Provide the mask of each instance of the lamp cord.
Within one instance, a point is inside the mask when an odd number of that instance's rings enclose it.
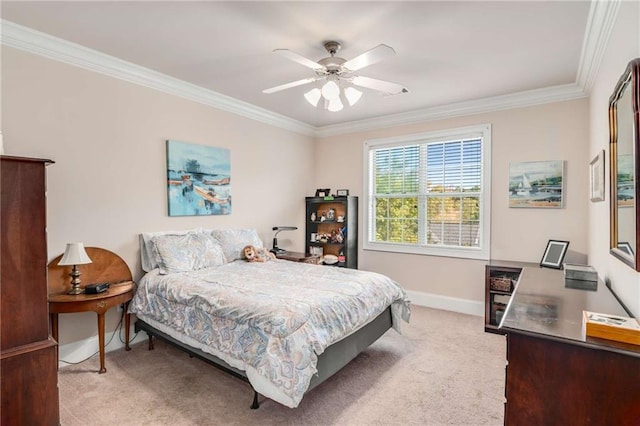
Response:
[[[105,344],[105,350],[112,341],[115,336],[116,332],[118,332],[118,336],[121,343],[125,343],[123,336],[122,338],[123,324],[123,315],[122,315],[117,326],[113,331],[110,338]],[[61,359],[58,361],[68,365],[77,365],[82,363],[98,355],[100,351],[99,350],[91,355],[79,361],[75,362],[68,361]],[[131,339],[130,337],[129,344],[131,344],[135,340],[139,333],[137,331]]]

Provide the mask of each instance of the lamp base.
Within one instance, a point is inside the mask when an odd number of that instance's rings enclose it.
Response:
[[[84,289],[80,287],[80,283],[81,281],[79,277],[81,274],[76,265],[74,265],[70,274],[68,274],[72,277],[71,284],[71,290],[66,294],[75,295],[84,293]]]
[[[72,287],[72,289],[66,294],[73,295],[82,294],[84,293],[84,289],[78,286],[79,287]]]

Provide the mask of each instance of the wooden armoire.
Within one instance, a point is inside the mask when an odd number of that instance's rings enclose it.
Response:
[[[57,343],[51,338],[49,324],[47,278],[46,185],[46,167],[52,160],[2,156],[0,160],[0,201],[1,205],[0,218],[0,371],[1,403],[0,412],[2,425],[59,425],[59,407],[57,373]]]

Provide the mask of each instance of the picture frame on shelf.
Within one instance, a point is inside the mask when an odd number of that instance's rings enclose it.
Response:
[[[595,158],[590,163],[590,201],[595,202],[604,201],[605,195],[605,191],[604,187],[605,183],[604,170],[605,166],[604,161],[605,152],[602,149]]]
[[[562,269],[563,260],[566,254],[569,245],[569,241],[555,240],[549,240],[540,263],[540,267],[545,267],[557,269]]]
[[[349,196],[349,190],[347,189],[337,189],[336,192],[336,196]]]
[[[325,197],[330,196],[330,188],[318,188],[315,193],[315,197]]]

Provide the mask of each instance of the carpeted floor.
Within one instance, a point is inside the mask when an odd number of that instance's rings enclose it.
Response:
[[[98,375],[99,360],[95,357],[81,364],[60,369],[59,380],[61,425],[65,426],[90,425],[327,425],[503,425],[503,413],[505,361],[505,340],[503,336],[483,332],[483,318],[414,306],[410,325],[403,324],[403,336],[391,330],[337,374],[307,394],[297,409],[290,409],[263,397],[258,411],[249,409],[254,394],[249,385],[158,340],[153,351],[148,351],[145,338],[142,343],[133,345],[131,351],[118,350],[106,354],[107,374]]]

